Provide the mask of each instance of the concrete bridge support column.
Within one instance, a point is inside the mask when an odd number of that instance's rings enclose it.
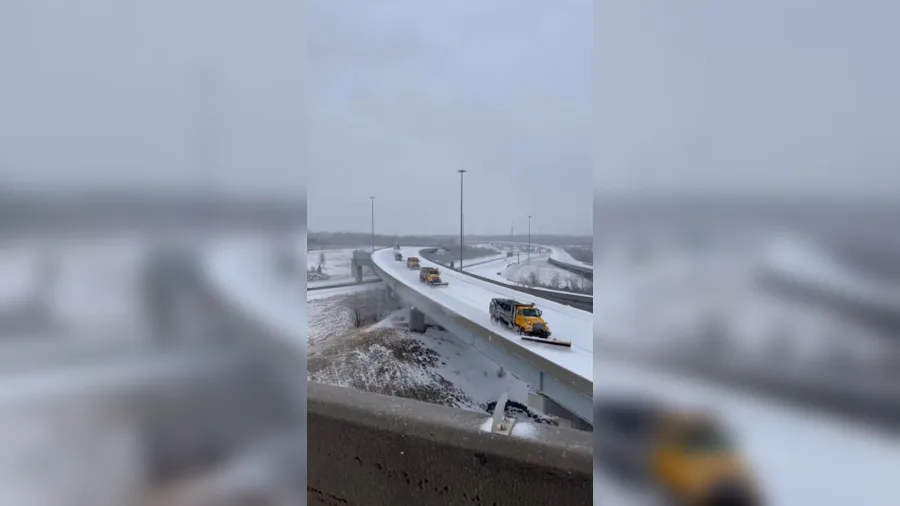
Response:
[[[426,328],[425,321],[425,314],[414,307],[411,307],[409,317],[409,330],[413,332],[417,332],[421,333],[425,332]]]
[[[529,394],[528,401],[528,406],[551,416],[559,417],[560,426],[579,430],[592,431],[591,425],[585,422],[573,413],[549,398],[541,394]]]
[[[356,283],[361,283],[363,279],[362,265],[354,259],[351,259],[350,267],[351,271],[351,276]]]

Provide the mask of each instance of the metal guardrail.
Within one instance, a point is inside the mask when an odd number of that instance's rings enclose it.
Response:
[[[345,287],[362,285],[367,284],[373,284],[382,282],[381,278],[375,279],[364,280],[361,282],[350,282],[335,284],[327,285],[311,286],[313,287],[308,286],[306,291],[312,291],[330,289],[341,288]]]
[[[376,272],[395,293],[452,333],[463,338],[469,336],[474,347],[496,362],[502,364],[527,383],[586,422],[591,423],[593,419],[592,405],[593,389],[593,382],[582,377],[547,359],[542,357],[496,333],[492,329],[484,327],[421,294],[379,267],[374,261]]]

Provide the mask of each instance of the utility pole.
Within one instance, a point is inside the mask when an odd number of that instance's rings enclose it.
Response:
[[[464,175],[467,171],[463,169],[458,170],[460,177],[460,246],[460,258],[459,269],[461,273],[463,269],[463,228],[464,224],[463,203],[463,185]]]
[[[527,257],[527,264],[530,265],[531,249],[531,220],[532,216],[530,214],[528,217],[528,243],[527,252],[528,250]]]
[[[371,205],[371,231],[372,251],[374,254],[375,248],[375,239],[374,216],[374,203],[375,197],[370,195]]]

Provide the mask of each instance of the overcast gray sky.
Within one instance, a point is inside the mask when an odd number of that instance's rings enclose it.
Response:
[[[216,187],[223,191],[291,196],[303,194],[304,146],[303,72],[305,45],[302,3],[289,0],[242,1],[238,0],[80,0],[76,1],[2,0],[0,8],[0,185],[113,186],[128,184],[165,188],[205,185],[199,154],[198,125],[214,125],[207,137],[214,146],[210,163]]]
[[[429,2],[414,0],[382,0],[352,3],[328,0],[310,0],[310,105],[309,126],[310,139],[309,225],[311,230],[369,231],[371,196],[375,196],[376,233],[456,233],[459,228],[459,169],[465,169],[466,234],[508,233],[513,222],[517,233],[524,233],[531,213],[533,233],[591,234],[592,4],[589,0],[513,0]]]
[[[597,91],[595,97],[597,125],[595,159],[598,191],[606,193],[645,191],[696,191],[807,194],[900,194],[900,56],[900,2],[889,0],[767,0],[745,1],[693,0],[605,0],[595,14]]]

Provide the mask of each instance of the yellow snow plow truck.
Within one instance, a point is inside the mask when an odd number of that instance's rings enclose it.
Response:
[[[449,284],[441,280],[440,274],[438,269],[434,267],[422,267],[420,270],[419,278],[421,282],[425,283],[430,286],[446,286]]]
[[[523,340],[538,342],[562,346],[571,347],[571,342],[551,337],[551,332],[547,323],[543,320],[541,311],[532,303],[522,303],[512,299],[495,298],[490,301],[489,311],[492,323],[499,323],[518,333]]]
[[[408,257],[407,258],[407,268],[412,269],[420,269],[419,258],[415,256],[410,256]]]
[[[764,503],[764,498],[754,476],[739,450],[717,418],[704,411],[684,412],[648,399],[608,398],[594,399],[595,462],[624,477],[630,477],[649,484],[667,504],[693,506],[720,505],[759,506]]]

